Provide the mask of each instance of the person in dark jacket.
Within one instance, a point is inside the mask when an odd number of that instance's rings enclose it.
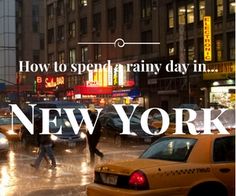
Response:
[[[56,167],[56,161],[54,156],[53,149],[52,150],[53,143],[51,139],[51,135],[43,135],[39,134],[42,132],[42,119],[36,119],[35,122],[35,129],[38,130],[37,133],[37,140],[39,147],[39,152],[38,156],[35,161],[33,165],[32,163],[31,166],[37,169],[38,169],[43,158],[48,157],[51,161],[51,166],[50,168],[52,169]]]
[[[104,157],[104,154],[100,151],[97,149],[97,145],[99,141],[101,134],[101,124],[99,120],[100,119],[98,119],[93,132],[91,135],[87,130],[87,137],[88,143],[90,154],[90,164],[93,165],[95,161],[95,154],[102,158]],[[96,120],[97,116],[96,113],[90,110],[89,109],[89,113],[92,123],[94,124]]]

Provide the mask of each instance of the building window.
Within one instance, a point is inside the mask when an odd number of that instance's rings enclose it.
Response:
[[[199,3],[199,21],[202,21],[204,16],[205,16],[205,0],[200,0]]]
[[[188,4],[187,7],[187,23],[189,23],[187,24],[194,23],[194,4]]]
[[[53,4],[51,4],[47,6],[47,13],[48,19],[52,19],[54,16],[54,9]]]
[[[199,39],[198,42],[198,58],[200,59],[197,59],[201,62],[205,61],[204,60],[204,50],[203,43],[203,39]]]
[[[178,24],[180,25],[185,24],[185,8],[186,7],[182,6],[178,8]]]
[[[188,50],[188,61],[190,62],[194,60],[195,59],[194,56],[194,46],[193,41],[189,41],[187,46]]]
[[[141,18],[147,18],[151,17],[152,13],[152,1],[150,0],[141,0]]]
[[[114,7],[115,8],[108,9],[107,22],[108,20],[108,27],[115,27],[116,25],[116,8]]]
[[[236,12],[236,4],[235,0],[228,0],[228,13],[231,14],[235,14]]]
[[[47,41],[48,39],[48,44],[50,44],[54,42],[54,29],[49,29],[48,32],[48,36],[47,34],[48,38]]]
[[[229,50],[228,49],[229,53],[229,58],[230,60],[234,60],[235,58],[235,38],[233,34],[232,36],[230,36],[228,40]]]
[[[88,48],[89,47],[85,46],[81,48],[81,59],[83,63],[88,62]]]
[[[94,60],[97,61],[101,60],[101,46],[99,45],[94,45]]]
[[[80,4],[82,7],[86,7],[88,4],[87,0],[80,0]]]
[[[174,12],[172,8],[168,9],[168,28],[174,28]]]
[[[65,62],[65,53],[63,52],[59,52],[58,55],[58,63],[60,64],[64,64]]]
[[[216,37],[215,42],[215,47],[216,53],[215,51],[216,56],[215,54],[216,58],[216,61],[222,61],[223,59],[223,45],[222,38],[220,37]]]
[[[215,0],[216,2],[216,17],[222,17],[223,15],[223,0]]]
[[[55,54],[52,53],[48,54],[48,62],[50,65],[51,68],[54,63],[54,55]]]
[[[33,32],[36,32],[36,34],[39,30],[39,7],[38,3],[37,5],[35,1],[31,2],[36,4],[32,5],[32,28]]]
[[[57,40],[59,41],[63,41],[64,39],[64,26],[62,25],[61,27],[60,25],[57,29]]]
[[[75,22],[71,22],[70,24],[69,22],[69,38],[75,38],[76,30],[76,23]]]
[[[168,56],[170,57],[175,55],[175,49],[173,44],[168,44],[167,48],[168,46]]]
[[[36,63],[40,63],[40,51],[38,50],[33,50],[33,62]]]
[[[124,10],[123,15],[124,24],[131,24],[133,19],[133,2],[129,2],[129,3],[124,4],[123,9]]]
[[[69,0],[69,9],[73,11],[75,10],[75,0]]]
[[[101,29],[101,13],[97,13],[93,15],[93,30],[96,31],[100,31]]]
[[[144,31],[146,32],[142,32],[141,35],[141,41],[144,42],[151,42],[152,40],[152,31]],[[147,54],[152,53],[152,46],[150,45],[141,45],[141,53],[143,54]]]
[[[71,49],[69,52],[69,63],[71,64],[75,63],[76,59],[75,58],[75,49]]]
[[[83,17],[85,18],[81,18],[80,23],[80,28],[81,32],[79,33],[84,34],[88,33],[87,32],[87,17]]]
[[[185,24],[186,23],[185,18],[187,15],[187,24],[195,23],[194,22],[194,4],[190,3],[192,4],[188,4],[187,7],[187,14],[186,11],[185,6],[180,6],[178,9],[178,21],[180,25],[183,24]]]
[[[60,16],[64,15],[64,0],[59,0],[57,3],[57,15]]]

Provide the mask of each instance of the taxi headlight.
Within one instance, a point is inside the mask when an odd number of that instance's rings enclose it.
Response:
[[[52,134],[51,135],[51,139],[52,141],[56,141],[58,138],[58,137]]]
[[[0,138],[0,144],[8,144],[8,140],[5,138]]]
[[[9,135],[18,135],[13,131],[15,130],[8,130],[7,133]]]
[[[82,132],[81,131],[80,136],[83,140],[84,139],[86,138],[86,134]]]

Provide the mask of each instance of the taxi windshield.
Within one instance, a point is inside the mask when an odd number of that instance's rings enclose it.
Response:
[[[140,157],[140,158],[147,159],[158,159],[163,160],[176,161],[185,162],[188,158],[189,154],[190,154],[192,149],[196,142],[196,139],[188,138],[162,138],[158,140],[147,149]]]

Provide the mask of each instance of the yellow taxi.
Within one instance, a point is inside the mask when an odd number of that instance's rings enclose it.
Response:
[[[235,133],[227,135],[221,135],[217,134],[209,135],[177,135],[162,137],[152,144],[138,159],[104,164],[100,165],[95,168],[95,176],[94,183],[87,186],[87,196],[127,196],[131,195],[154,196],[172,196],[176,195],[181,196],[185,195],[192,196],[196,196],[215,195],[219,196],[234,195],[235,189],[235,183],[234,179],[235,169]]]

